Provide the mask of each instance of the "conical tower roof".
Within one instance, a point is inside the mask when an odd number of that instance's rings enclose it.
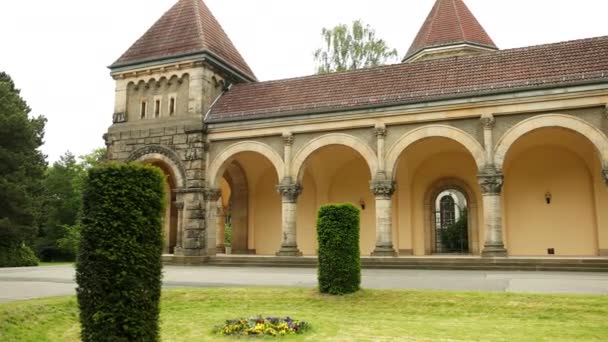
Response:
[[[499,50],[493,41],[466,5],[462,0],[437,0],[406,55],[404,59],[405,61],[424,50],[431,48],[438,48],[466,44],[483,48]]]
[[[168,11],[109,68],[115,68],[168,59],[200,54],[207,54],[225,67],[229,68],[250,80],[256,80],[255,75],[231,41],[211,12],[202,0],[180,0]]]

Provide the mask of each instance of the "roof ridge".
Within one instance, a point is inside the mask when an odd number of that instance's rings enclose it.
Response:
[[[196,9],[195,12],[195,16],[198,22],[196,26],[200,37],[202,41],[204,47],[206,40],[206,35],[203,29],[203,23],[201,15],[201,10],[200,6],[202,2],[198,0],[190,0],[193,2]]]
[[[456,19],[458,22],[461,33],[462,36],[464,41],[467,42],[467,37],[463,28],[461,18],[460,19],[461,14],[456,5],[456,4],[455,0],[451,0],[454,11],[458,14],[456,17]]]

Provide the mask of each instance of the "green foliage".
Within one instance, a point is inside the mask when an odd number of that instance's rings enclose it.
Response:
[[[79,236],[80,216],[83,184],[87,174],[87,170],[99,164],[105,155],[105,148],[94,150],[90,153],[77,158],[69,151],[65,154],[47,170],[44,180],[44,203],[41,215],[39,236],[36,242],[36,253],[41,260],[46,262],[59,261],[74,261],[76,256]]]
[[[395,60],[398,55],[397,50],[389,48],[384,40],[376,38],[375,31],[369,25],[365,25],[359,20],[352,22],[352,27],[349,27],[345,24],[340,24],[331,29],[325,28],[322,29],[322,35],[324,43],[324,47],[315,51],[314,56],[317,67],[317,73],[322,74],[371,67],[381,65]]]
[[[0,248],[0,267],[15,267],[34,266],[38,265],[39,261],[32,249],[27,246],[23,244],[20,246],[5,248]]]
[[[359,242],[360,230],[360,213],[359,209],[350,204],[339,204],[322,206],[319,211],[317,224],[319,251],[318,260],[318,279],[320,292],[338,295],[352,293],[359,290],[361,279],[361,267]]]
[[[224,244],[226,247],[230,247],[231,246],[232,238],[232,228],[231,223],[226,223],[225,228],[225,233]]]
[[[441,231],[441,239],[443,246],[451,250],[462,250],[464,251],[468,249],[468,212],[465,208],[457,221],[444,230]]]
[[[5,72],[0,72],[0,253],[8,254],[11,250],[20,249],[23,244],[31,244],[37,233],[37,219],[41,208],[42,180],[46,165],[44,156],[38,149],[43,144],[44,127],[46,120],[42,117],[32,118],[28,116],[30,109],[22,98],[12,79]],[[24,260],[24,264],[28,264],[30,260]]]
[[[83,341],[155,341],[159,339],[158,319],[161,284],[161,257],[163,245],[162,226],[164,177],[160,169],[147,165],[109,163],[90,170],[84,186],[83,197],[83,211],[80,246],[76,268],[77,292]]]

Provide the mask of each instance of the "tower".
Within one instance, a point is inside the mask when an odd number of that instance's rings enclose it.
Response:
[[[205,199],[213,198],[216,194],[206,193],[204,186],[206,140],[203,119],[212,104],[230,84],[256,81],[256,77],[206,5],[200,0],[180,0],[168,11],[110,67],[111,75],[116,82],[115,106],[112,125],[105,136],[109,159],[119,161],[140,161],[158,166],[167,176],[166,188],[167,192],[165,220],[165,252],[187,257],[203,256],[215,253],[215,246],[206,246],[207,234],[216,234],[206,229]]]
[[[437,0],[402,62],[410,62],[479,53],[498,50],[491,38],[462,0]]]

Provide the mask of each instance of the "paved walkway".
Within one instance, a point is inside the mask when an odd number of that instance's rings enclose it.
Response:
[[[555,293],[598,294],[608,295],[608,273],[529,272],[487,271],[384,270],[363,269],[362,286],[366,288],[387,289],[461,290],[507,292]],[[279,286],[302,287],[316,287],[316,270],[295,268],[213,267],[193,267],[165,266],[164,271],[164,287],[233,287],[256,286],[275,287]],[[66,265],[44,267],[0,269],[0,302],[75,294],[74,267]]]

